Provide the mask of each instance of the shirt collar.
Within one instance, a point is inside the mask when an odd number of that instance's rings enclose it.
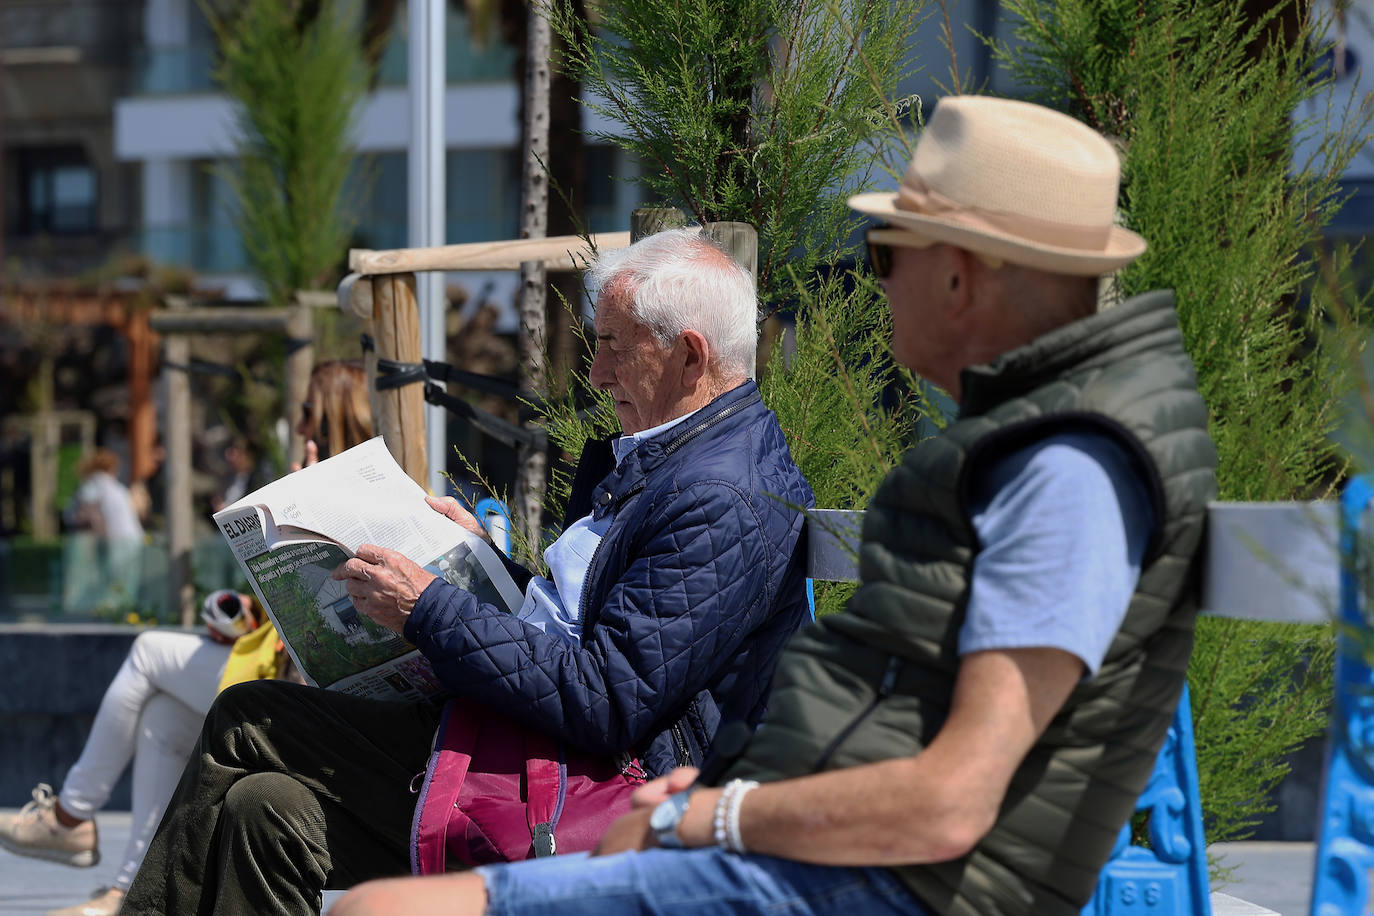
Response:
[[[659,425],[636,433],[620,436],[613,440],[611,444],[617,466],[643,442],[649,439],[663,435],[698,413],[704,408],[699,408],[690,412]]]

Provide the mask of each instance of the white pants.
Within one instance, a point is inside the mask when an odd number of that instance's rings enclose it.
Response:
[[[132,758],[132,821],[129,842],[114,886],[126,890],[135,875],[198,736],[205,715],[213,701],[231,648],[191,633],[152,630],[139,635],[104,696],[81,756],[69,771],[58,798],[63,809],[80,818],[91,818],[107,802],[114,785]]]

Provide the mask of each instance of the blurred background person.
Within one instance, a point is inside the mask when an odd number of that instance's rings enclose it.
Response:
[[[305,399],[301,406],[301,417],[294,431],[305,440],[305,466],[321,460],[372,437],[372,423],[366,378],[361,360],[335,360],[320,363],[312,370]]]
[[[63,584],[64,609],[73,612],[85,612],[102,605],[128,603],[136,598],[141,569],[141,553],[144,531],[131,491],[117,476],[120,462],[118,456],[108,448],[98,448],[80,462],[77,469],[81,482],[62,515],[69,531],[64,562],[66,577]]]

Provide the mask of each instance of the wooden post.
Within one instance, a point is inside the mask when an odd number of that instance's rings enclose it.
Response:
[[[630,241],[631,245],[645,237],[668,229],[679,228],[686,225],[686,217],[682,210],[675,208],[636,208],[631,214]]]
[[[165,443],[166,451],[166,484],[165,505],[167,517],[169,564],[167,587],[169,608],[179,613],[182,624],[188,626],[195,624],[193,584],[191,574],[191,553],[193,544],[192,463],[192,431],[190,381],[186,368],[190,359],[190,338],[185,334],[172,334],[167,337],[165,345],[166,415]],[[186,311],[189,305],[185,298],[168,296],[166,303],[168,311]]]
[[[421,362],[421,342],[414,274],[395,274],[368,278],[372,284],[373,316],[377,357],[412,363]],[[423,387],[419,382],[376,393],[373,428],[381,432],[391,453],[408,475],[423,487],[428,487],[428,470],[424,415]],[[374,386],[375,376],[369,376],[369,384]]]
[[[156,410],[151,389],[156,340],[150,328],[148,309],[131,303],[124,321],[124,330],[129,348],[128,382],[129,386],[129,411],[128,436],[130,447],[130,460],[129,475],[131,483],[145,481],[156,472],[158,463],[156,457]]]
[[[758,232],[751,224],[735,221],[721,221],[703,225],[703,234],[721,246],[740,264],[748,270],[757,288]],[[750,378],[757,378],[756,368],[758,356],[757,349],[749,369]],[[771,348],[771,341],[760,341],[760,349]]]
[[[723,221],[704,224],[702,233],[714,241],[727,251],[739,263],[748,270],[757,283],[758,235],[756,229],[749,223],[734,221]]]
[[[44,540],[57,537],[59,529],[56,513],[57,473],[60,444],[58,425],[53,415],[55,359],[46,345],[41,352],[36,381],[39,392],[37,399],[40,405],[31,430],[30,464],[31,506],[34,538]]]
[[[290,307],[285,331],[286,341],[285,378],[285,415],[289,423],[288,468],[304,462],[304,441],[295,433],[301,418],[301,405],[306,396],[314,360],[313,337],[313,323],[310,306],[299,298],[296,304]]]

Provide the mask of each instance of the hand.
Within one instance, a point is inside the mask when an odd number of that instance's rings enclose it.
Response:
[[[318,447],[316,443],[313,439],[307,439],[304,445],[304,464],[292,463],[290,469],[292,472],[301,470],[304,467],[308,467],[318,462],[319,458]]]
[[[610,855],[627,851],[638,851],[656,847],[658,843],[649,823],[653,807],[635,809],[613,822],[604,834],[593,855],[598,856]]]
[[[404,625],[421,593],[436,577],[396,551],[367,544],[359,546],[354,558],[348,560],[335,569],[331,577],[343,581],[356,609],[378,624],[402,635]]]
[[[460,525],[470,532],[486,540],[490,540],[489,534],[484,526],[453,497],[442,497],[426,496],[426,502],[434,509]]]
[[[634,809],[645,808],[652,809],[673,794],[687,790],[696,780],[700,770],[695,767],[679,767],[665,775],[649,781],[634,790],[631,800]]]

